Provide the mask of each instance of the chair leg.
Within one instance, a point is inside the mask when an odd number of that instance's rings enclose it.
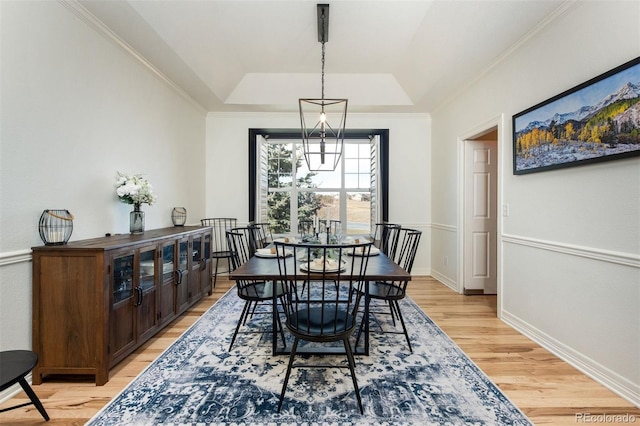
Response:
[[[349,296],[349,301],[351,301],[351,298],[355,297],[355,301],[353,304],[353,310],[352,315],[356,315],[359,306],[362,298],[362,294],[360,292],[353,290],[351,290]],[[356,293],[354,297],[353,293]]]
[[[399,316],[396,311],[395,305],[393,301],[389,301],[386,303],[388,303],[390,311],[391,319],[392,317],[392,321],[394,328],[396,325],[396,318],[399,318]]]
[[[219,258],[217,257],[216,256],[216,261],[214,271],[213,288],[215,288],[217,279],[218,267]]]
[[[365,317],[365,314],[363,313],[362,319],[358,328],[358,331],[356,335],[355,348],[357,349],[361,334],[362,334],[365,325],[365,321],[369,321],[370,319],[369,317]],[[357,306],[359,306],[360,301],[362,298],[361,294],[358,293],[355,304],[357,310]],[[370,303],[370,300],[365,299],[365,304]],[[369,312],[369,315],[371,315],[371,312]],[[354,311],[354,315],[355,317],[355,313]]]
[[[395,306],[395,311],[396,311],[401,323],[403,330],[405,336],[407,341],[410,352],[412,352],[412,348],[409,337],[403,317],[400,309],[399,302],[399,301],[395,300],[397,301],[392,301]]]
[[[254,318],[252,317],[254,316],[257,309],[257,306],[260,304],[257,302],[255,302],[253,306],[253,310],[252,308],[251,313],[248,317]]]
[[[277,318],[277,323],[280,333],[283,343],[283,349],[286,349],[286,343],[283,326],[279,315],[276,312]],[[276,345],[277,347],[277,342]]]
[[[234,343],[240,328],[245,320],[250,306],[250,302],[246,301],[242,311],[241,316],[239,319],[229,347],[230,352]]]
[[[356,395],[359,408],[361,414],[364,414],[363,407],[360,394],[356,376],[355,371],[355,362],[353,354],[347,336],[343,340],[344,345],[347,356],[350,371]]]
[[[287,386],[294,360],[299,340],[297,336],[294,340],[291,353],[289,359],[289,361],[283,385],[277,410],[278,414],[280,412],[286,391]]]
[[[370,319],[366,318],[365,317],[363,313],[363,317],[358,328],[358,331],[356,335],[355,348],[357,349],[359,342],[364,326],[364,321],[368,321]]]
[[[50,419],[45,409],[39,399],[35,393],[23,377],[19,382],[21,386],[32,402],[37,409],[46,421],[49,421]]]
[[[247,319],[252,318],[258,305],[258,302],[247,301],[248,305],[247,312],[245,316],[244,315],[243,325],[246,325]],[[252,304],[253,305],[253,309],[251,309]]]

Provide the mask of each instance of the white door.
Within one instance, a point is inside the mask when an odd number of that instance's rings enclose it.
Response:
[[[467,140],[465,144],[465,174],[464,241],[464,291],[470,293],[497,294],[497,162],[497,141]]]

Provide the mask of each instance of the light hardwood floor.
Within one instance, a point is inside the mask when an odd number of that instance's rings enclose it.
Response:
[[[492,296],[461,296],[430,277],[415,277],[409,287],[410,296],[465,352],[535,424],[572,425],[584,423],[579,416],[588,413],[592,415],[628,415],[640,425],[640,410],[498,320],[496,316],[496,298]],[[204,299],[111,370],[109,383],[98,387],[88,379],[56,380],[46,379],[42,385],[33,387],[51,418],[50,422],[46,423],[32,405],[0,414],[0,424],[25,425],[45,424],[68,425],[82,425],[120,391],[234,284],[223,278],[218,280],[214,294]],[[29,401],[24,393],[20,393],[0,406],[2,408]],[[593,417],[591,423],[599,418]]]

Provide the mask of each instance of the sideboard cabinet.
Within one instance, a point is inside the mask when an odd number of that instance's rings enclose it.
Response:
[[[112,236],[72,242],[65,245],[33,247],[33,304],[32,345],[39,358],[38,365],[33,369],[32,378],[34,384],[40,384],[45,376],[51,374],[63,374],[94,375],[96,384],[103,385],[108,381],[110,369],[206,294],[211,294],[211,249],[212,229],[208,227],[172,227],[147,231],[141,234]]]

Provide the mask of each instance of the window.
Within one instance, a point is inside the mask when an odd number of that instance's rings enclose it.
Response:
[[[298,220],[329,219],[341,221],[343,234],[368,234],[376,222],[387,220],[387,206],[386,199],[388,168],[387,149],[388,131],[359,131],[346,135],[343,154],[337,169],[332,172],[310,172],[302,155],[302,146],[298,131],[267,131],[252,129],[250,133],[250,221],[268,222],[275,234],[298,233]]]

